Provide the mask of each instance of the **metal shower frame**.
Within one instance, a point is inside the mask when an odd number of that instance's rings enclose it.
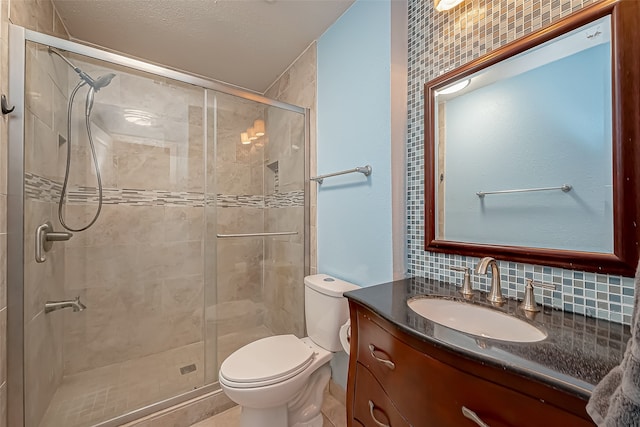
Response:
[[[304,275],[308,275],[310,268],[310,200],[309,196],[310,156],[310,113],[309,109],[270,99],[262,95],[223,83],[142,61],[104,50],[40,33],[10,23],[9,28],[9,98],[15,106],[15,111],[8,116],[9,135],[8,144],[7,239],[7,396],[8,426],[24,426],[25,413],[24,382],[24,188],[24,141],[26,41],[33,42],[155,75],[204,88],[204,111],[209,107],[208,96],[210,90],[231,95],[304,115],[305,128],[304,203]],[[216,382],[127,413],[96,425],[100,427],[113,427],[207,394],[221,391]],[[207,126],[203,126],[205,146],[207,144]]]

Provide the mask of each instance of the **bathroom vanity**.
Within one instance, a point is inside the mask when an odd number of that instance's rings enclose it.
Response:
[[[482,338],[442,326],[415,313],[407,305],[407,300],[420,294],[447,298],[460,297],[456,286],[436,281],[414,278],[361,289],[345,294],[350,303],[351,331],[349,373],[347,392],[347,416],[349,425],[380,426],[537,426],[542,425],[575,426],[594,426],[584,408],[595,384],[621,360],[629,333],[629,327],[560,311],[545,309],[532,321],[548,335],[540,342],[518,343]],[[525,318],[516,301],[510,300],[495,310]],[[488,306],[483,292],[475,291],[468,303]]]

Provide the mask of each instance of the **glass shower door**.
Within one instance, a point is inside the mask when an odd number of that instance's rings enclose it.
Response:
[[[204,89],[75,54],[62,54],[96,81],[113,72],[113,79],[94,93],[89,123],[94,148],[92,152],[86,126],[88,83],[77,87],[69,133],[67,129],[68,100],[81,79],[62,58],[49,52],[47,46],[27,42],[25,110],[25,221],[24,234],[25,426],[91,426],[205,385],[204,347],[205,241],[205,168]],[[54,231],[66,232],[58,218],[58,204],[65,177],[67,148],[70,144],[71,157],[66,200],[62,210],[63,221],[74,230],[89,224],[99,208],[100,200],[94,158],[100,172],[103,195],[100,216],[86,231],[75,232],[69,241],[54,242],[44,262],[36,262],[34,231],[49,220]],[[47,312],[44,305],[57,301],[74,301],[78,297],[80,305]]]
[[[208,97],[209,122],[215,122],[215,129],[210,126],[209,147],[207,161],[209,184],[217,193],[207,192],[208,241],[216,243],[207,246],[211,252],[206,259],[215,259],[215,270],[210,270],[214,277],[216,294],[207,299],[206,314],[207,335],[217,339],[217,346],[208,350],[207,363],[212,367],[206,372],[214,375],[207,380],[217,380],[217,372],[224,359],[237,349],[255,340],[276,334],[294,334],[300,337],[304,336],[304,322],[303,279],[308,270],[305,260],[307,254],[305,220],[305,115],[288,109],[252,102],[233,96],[210,91]]]

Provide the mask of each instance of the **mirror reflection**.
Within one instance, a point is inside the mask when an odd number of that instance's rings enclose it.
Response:
[[[534,48],[458,80],[435,92],[434,125],[435,218],[436,239],[459,242],[560,249],[610,254],[614,252],[613,209],[611,55],[610,17],[607,16]]]

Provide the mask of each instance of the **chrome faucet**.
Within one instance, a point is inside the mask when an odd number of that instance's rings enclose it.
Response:
[[[491,284],[491,289],[488,297],[487,298],[490,302],[497,305],[502,305],[507,300],[502,294],[501,289],[500,274],[497,262],[493,257],[483,257],[476,267],[475,272],[477,274],[487,274],[487,270],[488,266],[491,266],[492,279]]]
[[[47,301],[45,304],[45,313],[49,313],[61,309],[68,308],[72,308],[74,312],[83,311],[86,307],[80,300],[79,296],[74,299],[76,300],[54,301]]]

